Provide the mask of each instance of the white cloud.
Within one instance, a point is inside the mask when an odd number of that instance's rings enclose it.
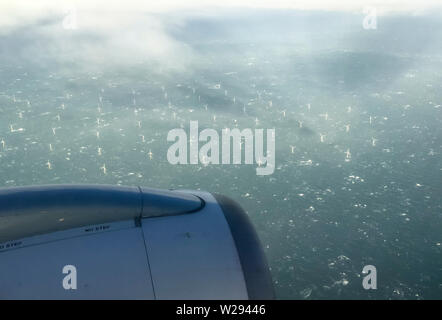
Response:
[[[377,14],[399,13],[419,14],[439,5],[440,0],[340,0],[292,0],[224,0],[220,1],[206,0],[168,0],[154,1],[132,0],[80,0],[74,1],[38,0],[32,1],[17,0],[0,2],[0,36],[11,33],[22,27],[35,28],[32,32],[46,41],[44,46],[37,44],[30,44],[22,49],[28,57],[36,59],[45,55],[57,59],[65,59],[77,62],[85,62],[90,66],[95,63],[107,63],[112,64],[131,63],[142,59],[183,68],[197,55],[185,44],[175,39],[167,32],[166,27],[182,24],[189,15],[212,15],[223,14],[227,12],[219,9],[259,8],[340,11],[363,13],[363,9],[368,6],[377,7]],[[63,30],[63,20],[71,10],[75,10],[77,30]],[[173,18],[165,21],[156,14],[166,12],[179,12]],[[44,19],[48,19],[46,23],[41,23]]]
[[[139,10],[134,5],[139,2],[130,2],[122,7],[121,2],[95,1],[58,2],[50,1],[30,1],[25,3],[19,1],[12,3],[0,3],[0,36],[11,34],[16,35],[17,39],[9,37],[0,41],[9,41],[17,44],[19,52],[9,53],[19,59],[38,61],[50,59],[61,62],[73,62],[78,66],[84,66],[89,69],[105,64],[109,66],[133,64],[142,61],[148,61],[175,68],[184,68],[194,54],[188,46],[174,39],[168,33],[165,29],[165,22],[153,14],[153,7],[143,7]],[[29,35],[24,39],[31,39],[28,44],[21,39],[22,34]],[[169,21],[167,25],[178,23],[180,21]],[[8,43],[3,43],[4,47],[8,47]]]

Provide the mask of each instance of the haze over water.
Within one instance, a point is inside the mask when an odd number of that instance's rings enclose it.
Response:
[[[134,16],[116,15],[123,22],[117,26],[104,18],[95,24],[78,14],[78,26],[73,30],[63,28],[63,15],[48,15],[0,33],[0,186],[5,187],[42,184],[85,183],[136,185],[170,189],[199,189],[227,195],[238,201],[247,212],[257,229],[269,261],[278,299],[370,299],[442,299],[442,182],[442,20],[439,13],[416,15],[402,14],[379,16],[377,30],[363,30],[362,25],[363,14],[267,9],[239,9],[199,13],[179,12]],[[167,160],[167,133],[174,128],[188,129],[190,120],[198,120],[200,129],[213,128],[220,133],[223,128],[276,128],[276,170],[271,176],[256,176],[256,165],[171,165]],[[362,267],[373,264],[378,270],[378,290],[364,290],[362,286]]]

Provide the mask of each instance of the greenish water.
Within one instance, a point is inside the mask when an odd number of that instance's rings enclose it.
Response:
[[[69,32],[60,28],[58,20],[43,20],[0,35],[0,142],[0,185],[4,187],[38,184],[91,183],[141,185],[159,188],[200,189],[227,195],[237,200],[249,214],[258,231],[270,264],[277,294],[281,299],[438,299],[442,298],[442,200],[442,74],[441,20],[431,16],[413,17],[401,16],[385,17],[377,30],[362,30],[360,16],[341,14],[257,11],[249,16],[236,12],[223,18],[189,16],[179,26],[165,22],[164,32],[173,42],[172,52],[143,56],[130,46],[121,52],[115,52],[107,40],[112,34],[101,34],[95,38],[90,30]],[[165,156],[170,145],[166,139],[169,130],[182,127],[188,130],[190,120],[198,120],[200,128],[276,128],[276,171],[270,176],[256,176],[255,165],[170,165]],[[364,290],[362,286],[362,268],[369,264],[376,266],[378,273],[378,290]],[[165,15],[160,21],[170,21],[171,17]],[[44,33],[50,26],[56,33]]]

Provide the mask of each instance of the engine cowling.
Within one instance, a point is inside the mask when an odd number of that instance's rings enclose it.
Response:
[[[238,204],[225,196],[199,191],[182,191],[160,190],[141,187],[131,187],[96,185],[55,185],[51,186],[20,187],[0,189],[0,299],[272,299],[274,295],[270,272],[258,237],[248,217]]]

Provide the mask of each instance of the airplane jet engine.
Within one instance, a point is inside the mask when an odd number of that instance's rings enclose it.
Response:
[[[224,196],[200,191],[176,191],[134,187],[98,185],[54,185],[6,188],[0,189],[0,299],[272,299],[274,295],[270,272],[258,237],[247,215],[235,202]]]

